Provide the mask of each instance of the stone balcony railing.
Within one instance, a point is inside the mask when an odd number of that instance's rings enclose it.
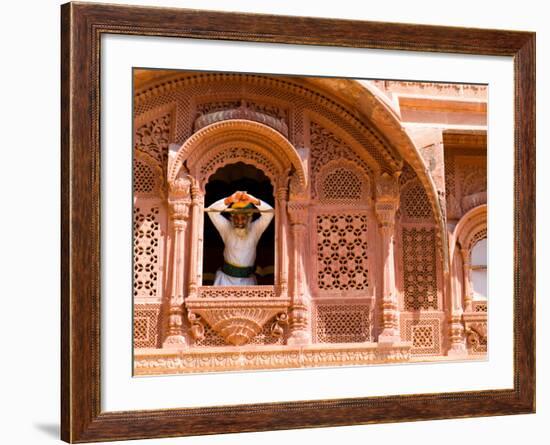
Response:
[[[204,286],[199,288],[196,296],[187,298],[185,304],[191,326],[191,333],[196,340],[204,337],[204,323],[206,323],[230,345],[240,346],[249,343],[255,336],[259,334],[268,322],[272,323],[271,331],[275,335],[281,335],[283,331],[282,324],[287,323],[287,311],[291,300],[277,297],[274,286]]]

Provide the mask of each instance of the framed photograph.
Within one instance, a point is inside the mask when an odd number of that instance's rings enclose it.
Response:
[[[535,410],[534,250],[535,198],[535,38],[534,33],[125,6],[69,3],[62,6],[62,439],[69,443],[526,413]]]

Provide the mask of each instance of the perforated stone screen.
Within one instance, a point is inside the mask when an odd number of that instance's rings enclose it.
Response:
[[[160,234],[159,211],[158,207],[148,207],[144,202],[134,207],[134,275],[133,279],[134,297],[148,298],[157,296],[157,286],[159,262],[159,238]]]
[[[432,228],[404,228],[402,233],[403,249],[403,273],[405,305],[405,310],[434,309],[438,309],[437,286],[436,253],[435,230]]]
[[[158,180],[155,172],[152,167],[145,162],[135,158],[133,172],[134,176],[133,181],[133,185],[134,193],[150,194],[154,194],[157,190],[157,182]]]
[[[315,309],[314,314],[314,322],[316,341],[320,343],[344,343],[367,342],[371,340],[370,306],[366,305],[353,304],[318,304]]]
[[[441,354],[441,338],[440,328],[441,324],[439,318],[427,318],[416,320],[411,318],[402,320],[402,333],[404,340],[412,342],[412,346],[411,353],[418,355],[437,355]]]
[[[415,180],[405,186],[401,194],[401,207],[403,215],[408,219],[432,219],[432,212],[431,205],[425,190],[418,180]]]
[[[158,329],[160,322],[159,318],[160,310],[160,305],[147,305],[135,305],[134,310],[133,328],[134,340],[134,346],[140,348],[155,348],[159,347]]]
[[[363,214],[351,214],[347,215],[335,214],[324,214],[316,216],[317,236],[317,282],[319,290],[323,291],[342,290],[364,290],[368,288],[368,254],[367,231],[367,216]]]
[[[335,169],[326,175],[321,186],[321,193],[320,200],[323,202],[349,202],[360,201],[362,197],[362,181],[355,173],[343,167]]]

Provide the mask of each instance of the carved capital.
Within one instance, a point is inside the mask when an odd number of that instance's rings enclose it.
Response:
[[[171,199],[188,199],[190,196],[190,189],[192,182],[191,177],[186,173],[182,173],[173,181],[169,182],[169,190]]]
[[[304,199],[306,196],[306,190],[305,185],[295,171],[290,177],[289,185],[290,199]]]
[[[288,201],[288,188],[286,185],[282,185],[277,188],[275,193],[277,201],[282,202],[280,203]]]
[[[185,225],[189,215],[189,206],[191,201],[188,199],[177,199],[175,200],[169,199],[169,209],[171,217],[174,221],[176,228],[181,229],[185,228]]]
[[[194,205],[198,205],[203,206],[204,204],[204,193],[201,189],[199,184],[198,181],[193,180],[191,186],[191,196],[192,202]]]
[[[376,202],[375,207],[375,213],[379,223],[380,228],[387,229],[393,233],[393,229],[395,222],[395,217],[397,210],[397,202],[383,201],[381,202]]]
[[[377,178],[376,183],[376,200],[379,202],[383,201],[398,202],[399,198],[399,177],[402,172],[397,172],[392,175],[384,172]]]
[[[307,225],[308,208],[309,206],[307,202],[295,201],[289,201],[287,205],[288,213],[291,225]]]

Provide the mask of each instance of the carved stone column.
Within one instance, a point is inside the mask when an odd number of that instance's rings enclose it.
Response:
[[[182,175],[169,185],[169,192],[168,203],[169,207],[171,224],[173,233],[172,244],[171,266],[172,270],[170,286],[170,296],[168,312],[168,328],[167,335],[163,343],[163,348],[178,347],[189,345],[184,330],[184,311],[183,304],[184,300],[185,278],[185,237],[189,212],[190,199],[189,192],[190,180],[187,175]]]
[[[448,353],[449,356],[459,357],[467,354],[465,339],[465,333],[463,320],[462,290],[459,280],[463,273],[463,269],[459,254],[455,254],[455,258],[453,260],[453,266],[451,270],[450,278],[451,312],[449,328],[450,340],[451,344]]]
[[[292,260],[291,293],[291,303],[289,321],[290,334],[286,344],[293,345],[302,345],[311,343],[310,314],[309,296],[307,290],[306,275],[304,265],[304,261],[307,254],[306,246],[307,228],[308,205],[306,202],[294,201],[289,201],[287,207],[290,220],[293,245],[291,254]]]
[[[473,297],[472,293],[470,277],[471,273],[471,268],[470,253],[467,249],[461,248],[460,252],[462,256],[464,278],[463,276],[464,288],[464,311],[468,312],[472,311],[472,303]]]
[[[288,188],[285,184],[277,188],[276,195],[276,205],[277,217],[280,219],[277,222],[279,242],[277,244],[279,251],[277,252],[278,266],[278,278],[279,296],[282,298],[288,298],[288,250],[287,211],[286,213],[287,205]]]
[[[376,188],[377,194],[375,206],[375,212],[379,223],[380,239],[380,244],[382,252],[383,267],[382,276],[382,302],[381,306],[382,312],[382,331],[378,338],[378,343],[393,343],[400,342],[399,315],[399,310],[395,276],[394,243],[395,221],[395,217],[399,204],[399,188],[398,179],[400,171],[392,176],[384,172],[379,178],[376,184]]]
[[[194,182],[191,188],[192,208],[191,238],[189,266],[189,295],[196,296],[198,291],[199,281],[198,261],[199,255],[199,242],[201,245],[203,236],[202,232],[203,222],[204,195],[197,183]]]

